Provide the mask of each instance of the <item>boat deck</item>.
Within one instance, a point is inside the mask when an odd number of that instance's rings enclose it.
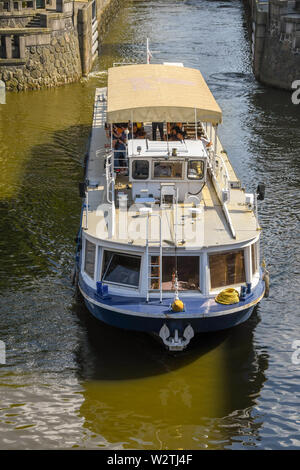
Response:
[[[190,249],[209,246],[222,246],[254,239],[258,234],[259,230],[253,210],[248,207],[245,202],[245,191],[240,188],[240,184],[227,155],[218,138],[218,155],[221,155],[226,167],[231,184],[230,193],[230,202],[226,204],[235,234],[234,238],[212,180],[211,174],[207,173],[207,181],[202,191],[201,211],[194,220],[188,213],[193,204],[178,204],[176,218],[176,209],[166,206],[162,209],[158,203],[152,204],[152,213],[161,215],[162,221],[162,233],[163,247],[172,247],[177,246],[183,249]],[[139,211],[143,204],[133,204],[130,187],[127,176],[121,175],[117,176],[115,187],[116,215],[116,228],[114,238],[107,232],[103,212],[101,205],[109,204],[107,199],[105,165],[105,154],[110,145],[110,140],[107,136],[104,126],[106,119],[106,113],[105,88],[97,88],[96,94],[88,164],[86,176],[89,181],[90,186],[97,183],[97,187],[88,189],[88,216],[84,213],[82,225],[86,233],[92,237],[108,239],[112,242],[135,246],[145,246],[146,228],[146,221]],[[149,242],[158,240],[159,234],[159,217],[151,217],[151,225]],[[118,205],[118,195],[119,191],[128,195],[128,211],[125,219],[124,212]],[[197,232],[197,237],[190,238],[185,230]],[[186,226],[184,233],[182,222],[188,219],[190,224]],[[140,225],[140,234],[136,237],[136,226]],[[221,175],[217,184],[221,185]],[[126,225],[129,229],[127,234]]]

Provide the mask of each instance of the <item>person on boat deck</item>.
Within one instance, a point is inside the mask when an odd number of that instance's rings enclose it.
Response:
[[[114,157],[115,166],[116,168],[121,167],[125,167],[126,165],[126,146],[123,140],[122,139],[118,139],[115,144],[114,148],[115,152],[115,159]]]
[[[157,133],[157,128],[159,129],[160,137],[163,142],[164,138],[164,128],[163,130],[164,123],[162,122],[152,122],[152,140],[155,141],[156,141]]]
[[[114,160],[114,164],[116,168],[120,167],[124,167],[126,164],[126,144],[125,146],[126,139],[126,135],[123,128],[118,124],[113,126],[113,147],[115,151]]]
[[[128,129],[129,130],[128,139],[129,140],[133,139],[132,138],[132,126],[133,128],[133,137],[136,138],[136,136],[138,129],[136,123],[133,123],[133,127],[130,122]]]
[[[200,138],[200,139],[203,143],[205,147],[209,147],[213,144],[212,143],[211,141],[207,139],[202,135]]]
[[[184,135],[182,131],[177,131],[176,128],[174,128],[171,130],[171,134],[168,136],[168,140],[173,141],[181,141],[181,143],[184,139]]]
[[[137,131],[135,135],[136,138],[139,139],[145,139],[146,137],[146,133],[143,127],[138,129],[137,130]]]
[[[172,141],[177,140],[177,132],[175,128],[171,128],[171,130],[169,134],[168,135],[168,140]]]
[[[183,127],[183,124],[179,122],[180,123],[176,123],[174,127],[173,125],[173,128],[176,129],[177,134],[181,134],[183,137],[184,138],[186,137],[186,133]]]

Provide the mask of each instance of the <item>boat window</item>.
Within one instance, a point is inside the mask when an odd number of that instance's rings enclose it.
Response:
[[[177,263],[175,256],[163,256],[162,275],[162,289],[166,291],[175,291],[175,280],[176,264],[177,264],[178,284],[178,290],[195,290],[199,289],[199,256],[177,256]],[[159,289],[159,256],[151,256],[151,289]]]
[[[146,160],[134,160],[132,164],[132,177],[135,179],[147,179],[149,176],[149,162]]]
[[[118,253],[109,251],[105,251],[104,256],[103,271],[102,280],[120,285],[125,285],[134,287],[138,287],[139,285],[141,257],[132,255]]]
[[[221,253],[211,254],[209,256],[210,275],[211,283],[211,289],[240,283],[245,282],[244,250],[239,250],[237,251],[233,251]]]
[[[188,179],[199,180],[203,178],[204,172],[204,162],[200,160],[191,160],[188,162],[187,175]]]
[[[257,253],[257,243],[255,243],[251,246],[252,264],[252,274],[254,274],[256,273],[258,269],[258,265],[257,258],[258,258]]]
[[[159,162],[154,162],[154,178],[164,179],[173,178],[171,179],[178,178],[182,178],[182,163],[180,162],[169,162],[161,161]]]
[[[87,240],[86,239],[85,248],[85,259],[84,270],[93,280],[94,278],[95,258],[96,245]]]

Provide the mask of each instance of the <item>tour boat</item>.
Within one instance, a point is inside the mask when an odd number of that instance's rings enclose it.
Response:
[[[264,198],[264,187],[261,183],[255,191],[247,193],[242,186],[218,137],[218,126],[222,121],[222,112],[200,72],[177,63],[152,64],[117,65],[109,69],[107,88],[96,88],[90,144],[86,162],[84,183],[80,183],[80,193],[83,200],[80,229],[78,234],[75,279],[88,310],[99,320],[119,328],[154,333],[170,351],[179,351],[185,348],[196,333],[223,330],[245,322],[250,316],[254,307],[266,293],[267,271],[260,264],[259,242],[261,231],[257,215],[257,200]]]

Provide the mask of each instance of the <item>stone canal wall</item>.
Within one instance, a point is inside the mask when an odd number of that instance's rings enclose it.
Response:
[[[93,0],[85,2],[74,2],[70,0],[60,0],[4,1],[0,1],[0,80],[4,81],[8,91],[18,91],[58,86],[79,80],[81,76],[89,73],[98,54],[100,43],[112,18],[117,12],[122,0]]]
[[[291,90],[292,84],[295,80],[300,80],[300,0],[271,0],[267,1],[247,0],[251,10],[252,32],[252,44],[253,70],[256,78],[262,83],[276,87]]]

